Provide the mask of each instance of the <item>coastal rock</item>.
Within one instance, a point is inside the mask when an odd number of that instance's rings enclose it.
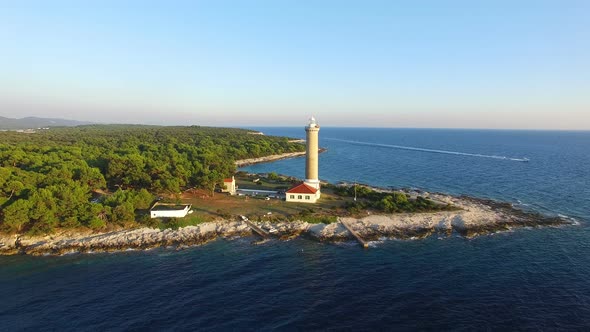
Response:
[[[323,241],[328,241],[326,240],[335,241],[346,240],[353,239],[349,231],[340,223],[332,223],[327,225],[325,224],[315,224],[308,227],[308,232],[311,236]]]
[[[17,254],[19,250],[18,249],[18,236],[16,235],[0,235],[0,255],[8,255]]]
[[[304,151],[299,151],[301,152],[296,152],[280,154],[267,156],[263,157],[246,159],[240,160],[235,161],[236,167],[244,167],[250,165],[261,163],[269,162],[278,160],[299,157],[303,156],[307,153]]]
[[[428,213],[410,213],[369,215],[361,218],[341,217],[340,220],[345,222],[366,241],[384,238],[409,239],[419,239],[435,234],[450,235],[454,233],[468,237],[497,232],[519,227],[555,226],[573,223],[569,219],[558,217],[549,217],[516,209],[509,204],[490,200],[427,193],[430,198],[443,204],[451,203],[457,210]],[[143,228],[97,233],[88,230],[70,231],[44,236],[0,235],[0,254],[6,255],[17,254],[42,255],[51,254],[58,255],[75,252],[112,252],[133,249],[148,249],[158,247],[182,248],[206,243],[219,237],[228,238],[254,235],[249,225],[242,221],[217,221],[176,229],[165,229]],[[352,235],[341,222],[327,224],[310,224],[300,220],[295,221],[265,222],[253,222],[258,226],[268,232],[270,236],[286,240],[302,235],[321,241],[336,241],[353,240]]]
[[[76,234],[67,233],[45,237],[22,237],[18,250],[23,253],[32,255],[59,254],[74,252],[104,252],[119,251],[129,249],[147,249],[156,247],[185,246],[202,244],[221,236],[250,235],[249,227],[241,222],[213,222],[195,226],[189,226],[175,230],[169,229],[164,230],[149,228],[143,228],[96,234],[88,234],[83,232]],[[6,254],[13,253],[5,249]]]
[[[503,231],[519,227],[554,226],[572,223],[565,219],[557,217],[548,217],[515,209],[509,204],[464,197],[459,198],[437,194],[431,194],[431,199],[441,202],[445,204],[450,203],[459,208],[455,211],[448,211],[429,213],[410,213],[366,216],[360,219],[350,218],[341,218],[366,240],[373,240],[385,237],[389,238],[406,239],[424,238],[434,233],[449,235],[454,232],[463,236],[469,237]]]

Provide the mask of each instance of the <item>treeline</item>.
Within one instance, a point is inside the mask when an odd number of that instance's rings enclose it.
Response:
[[[357,201],[347,203],[345,207],[350,213],[357,213],[363,210],[370,209],[381,212],[392,213],[428,212],[430,211],[451,210],[455,208],[451,206],[439,204],[420,196],[410,200],[404,192],[379,192],[365,186],[337,186],[335,189],[335,193],[340,196],[349,197],[354,197],[356,191]]]
[[[96,228],[133,221],[135,210],[148,208],[156,193],[177,193],[187,187],[198,187],[213,191],[216,185],[235,172],[234,160],[288,152],[303,151],[304,145],[289,142],[287,138],[248,134],[248,130],[204,127],[171,127],[115,125],[94,125],[46,130],[31,134],[8,132],[0,132],[0,231],[13,232],[47,233],[58,227],[75,227],[84,226]],[[102,191],[115,192],[105,199],[97,199]]]

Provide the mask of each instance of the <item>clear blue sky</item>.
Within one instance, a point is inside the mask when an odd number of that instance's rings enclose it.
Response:
[[[9,117],[36,116],[63,117],[89,121],[238,126],[269,125],[303,125],[312,113],[325,126],[436,127],[571,129],[590,129],[590,1],[495,0],[491,1],[217,1],[32,1],[0,1],[0,115]]]

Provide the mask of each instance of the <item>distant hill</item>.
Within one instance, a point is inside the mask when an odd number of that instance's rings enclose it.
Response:
[[[75,126],[89,124],[92,122],[86,122],[71,120],[52,118],[26,117],[18,119],[2,117],[0,115],[0,129],[4,130],[9,129],[25,129],[50,127]]]

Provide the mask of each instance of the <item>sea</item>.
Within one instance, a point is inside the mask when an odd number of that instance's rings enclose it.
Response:
[[[372,242],[369,249],[363,249],[354,242],[322,243],[303,238],[252,245],[253,238],[220,239],[205,245],[181,250],[166,248],[110,254],[74,254],[58,257],[0,256],[0,331],[55,331],[265,330],[590,330],[590,131],[545,131],[343,128],[321,127],[320,146],[327,149],[319,158],[320,179],[334,183],[355,182],[387,188],[408,188],[493,199],[508,202],[521,209],[568,218],[573,224],[557,227],[516,229],[473,238],[437,235],[417,240],[387,240]],[[304,177],[304,158],[297,158],[249,166],[243,170],[250,172],[269,172]],[[303,127],[293,128],[253,128],[266,134],[303,138],[305,134]]]

